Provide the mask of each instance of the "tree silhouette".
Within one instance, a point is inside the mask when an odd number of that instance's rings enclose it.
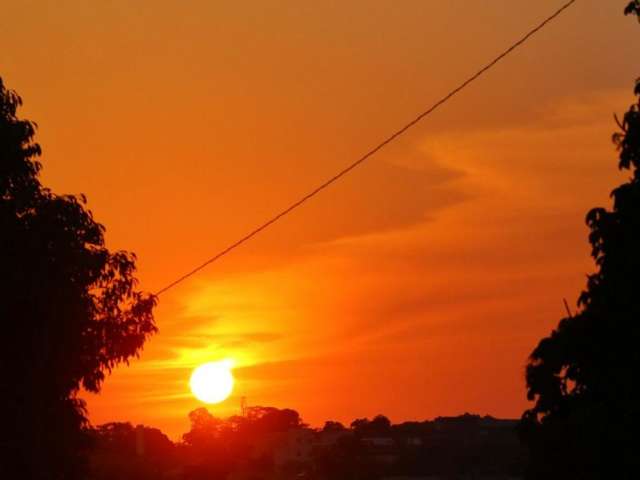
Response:
[[[525,412],[521,425],[521,434],[531,453],[530,478],[609,478],[614,468],[625,473],[621,478],[631,478],[640,469],[640,458],[635,450],[637,432],[640,421],[640,389],[636,380],[640,365],[640,247],[640,79],[634,88],[639,101],[630,107],[613,139],[619,151],[619,169],[632,172],[631,178],[612,192],[613,210],[595,208],[589,212],[586,219],[590,232],[589,238],[597,271],[589,276],[586,289],[579,298],[578,314],[563,319],[549,337],[542,339],[531,355],[526,374],[529,400],[535,400],[534,407]],[[640,15],[640,3],[636,1],[628,5],[625,13]]]
[[[385,436],[389,434],[391,427],[391,422],[385,415],[378,415],[371,420],[364,418],[354,420],[351,424],[351,427],[357,436]]]
[[[156,297],[136,291],[135,255],[125,252],[110,252],[105,246],[104,227],[94,220],[83,196],[57,195],[41,185],[39,178],[41,148],[34,140],[36,125],[15,116],[22,99],[14,92],[6,89],[0,78],[0,316],[2,323],[0,358],[0,402],[4,439],[0,448],[0,478],[69,479],[79,476],[86,439],[82,432],[86,422],[84,404],[77,396],[80,387],[92,392],[98,392],[105,377],[116,365],[138,354],[146,338],[156,330],[152,313]]]
[[[634,14],[638,16],[640,21],[640,0],[632,0],[628,5],[625,10],[625,14]]]
[[[327,433],[335,433],[344,432],[347,430],[345,426],[341,423],[336,421],[331,421],[331,420],[325,422],[321,431]]]
[[[95,480],[132,479],[139,480],[155,480],[163,477],[165,472],[175,469],[178,460],[175,446],[167,436],[157,429],[140,425],[135,427],[129,423],[108,423],[89,430],[94,446],[92,450],[88,479]]]
[[[247,408],[245,416],[234,416],[224,419],[213,416],[204,408],[199,408],[189,413],[191,429],[182,436],[184,446],[195,470],[189,474],[189,478],[200,479],[223,479],[242,465],[256,469],[267,475],[273,468],[273,439],[289,431],[306,427],[297,411],[289,409],[280,409],[272,407],[253,406]],[[263,448],[259,450],[260,454],[252,455],[257,444],[262,444]]]

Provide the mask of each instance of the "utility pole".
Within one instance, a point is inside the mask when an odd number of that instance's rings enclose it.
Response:
[[[564,305],[569,317],[572,318],[573,316],[573,315],[570,309],[567,301],[566,298],[563,298]]]
[[[240,412],[242,417],[246,417],[247,415],[247,405],[246,396],[242,396],[240,400]]]

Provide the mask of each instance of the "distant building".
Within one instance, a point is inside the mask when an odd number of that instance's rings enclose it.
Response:
[[[404,440],[406,445],[412,447],[419,447],[423,445],[423,440],[421,437],[413,436],[409,436],[411,437],[406,437]]]
[[[303,427],[266,435],[255,440],[250,461],[231,475],[228,480],[296,480],[307,479],[332,480],[332,476],[321,472],[323,463],[335,469],[331,461],[336,456],[340,458],[342,452],[349,452],[348,457],[341,456],[346,475],[351,467],[359,468],[364,476],[374,473],[380,475],[382,480],[451,480],[519,480],[518,473],[522,471],[521,447],[515,433],[517,421],[497,419],[468,414],[458,417],[441,417],[431,421],[407,423],[376,432],[360,435],[353,429],[325,429],[318,431]]]
[[[391,437],[365,437],[360,441],[365,445],[376,448],[389,448],[395,446],[395,440]]]
[[[343,430],[337,430],[321,431],[317,432],[314,441],[314,447],[326,448],[335,445],[339,441],[344,438],[353,436],[353,431],[345,429]]]
[[[361,439],[362,444],[367,448],[367,457],[372,462],[381,465],[390,465],[397,461],[398,457],[398,451],[396,441],[394,438],[387,436],[379,436],[377,437],[365,437]]]
[[[296,428],[285,431],[269,434],[259,439],[254,445],[252,456],[254,458],[261,458],[268,457],[272,460],[275,467],[279,468],[291,462],[306,462],[310,461],[315,438],[315,431],[308,428]]]

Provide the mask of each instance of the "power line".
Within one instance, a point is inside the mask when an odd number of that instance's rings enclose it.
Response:
[[[355,161],[282,211],[195,268],[181,276],[156,292],[155,296],[158,296],[194,275],[209,265],[237,248],[294,210],[349,173],[379,151],[392,142],[459,93],[514,51],[525,43],[532,37],[574,4],[578,0],[570,0],[494,59],[430,107]]]

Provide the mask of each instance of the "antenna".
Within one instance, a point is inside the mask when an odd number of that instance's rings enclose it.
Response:
[[[569,317],[570,318],[574,317],[573,316],[573,314],[570,309],[567,301],[566,298],[563,298],[563,302],[566,310]]]
[[[247,409],[248,409],[246,396],[242,396],[240,399],[240,412],[242,417],[246,417],[247,415]]]

